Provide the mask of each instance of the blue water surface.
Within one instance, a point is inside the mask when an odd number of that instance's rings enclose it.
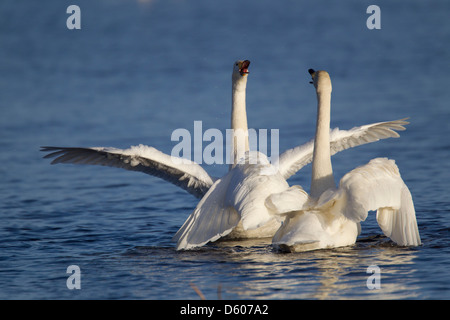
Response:
[[[369,30],[366,25],[368,1],[306,1],[232,0],[228,1],[130,0],[24,1],[2,0],[0,8],[0,299],[200,299],[190,284],[199,288],[207,299],[449,299],[450,161],[450,63],[450,3],[445,0],[376,1],[381,10],[381,29]],[[223,132],[230,124],[232,63],[237,59],[251,59],[247,93],[247,109],[250,128],[279,130],[281,151],[307,141],[315,135],[316,99],[307,69],[327,69],[333,80],[332,127],[347,129],[364,124],[409,117],[411,123],[398,139],[390,139],[349,150],[332,157],[337,182],[345,173],[377,156],[395,159],[414,199],[422,246],[402,249],[383,237],[373,214],[362,224],[363,232],[354,246],[296,254],[279,254],[270,247],[270,239],[235,242],[218,242],[194,251],[177,252],[171,239],[199,201],[178,187],[145,174],[104,167],[65,165],[51,166],[39,150],[40,146],[110,146],[124,148],[142,143],[170,153],[176,142],[170,140],[172,132],[179,127],[193,132],[194,121],[202,120],[203,130],[216,127]],[[66,8],[73,3],[81,8],[81,30],[68,30]],[[81,289],[68,290],[66,268],[75,264],[81,269]],[[374,264],[381,268],[381,288],[369,291],[367,268]],[[306,167],[288,181],[308,188],[311,166]],[[225,174],[227,165],[203,165],[214,177]]]

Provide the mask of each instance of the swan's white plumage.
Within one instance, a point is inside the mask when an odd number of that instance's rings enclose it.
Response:
[[[414,206],[411,194],[408,188],[402,179],[398,168],[394,161],[386,158],[377,158],[372,160],[367,164],[359,167],[346,174],[341,180],[340,185],[335,198],[331,201],[342,201],[342,214],[346,217],[356,222],[364,221],[368,215],[368,211],[377,211],[377,221],[385,235],[389,237],[395,242],[400,245],[411,245],[416,246],[421,243],[418,230]]]
[[[172,239],[177,242],[177,249],[190,249],[196,247],[202,246],[208,242],[216,240],[230,233],[239,223],[240,217],[227,198],[227,193],[232,175],[229,173],[222,178],[217,180],[200,201],[193,212],[178,231]]]
[[[321,213],[310,209],[310,210],[293,214],[287,216],[283,224],[273,237],[272,242],[274,248],[284,251],[291,252],[299,252],[325,248],[346,246],[355,243],[356,237],[359,231],[359,225],[349,220],[342,216],[336,217]]]
[[[381,122],[355,127],[349,130],[340,130],[338,127],[330,131],[330,151],[332,155],[347,149],[388,138],[398,138],[399,134],[395,131],[401,131],[405,130],[404,126],[410,123],[403,119],[398,120]],[[280,155],[278,165],[280,173],[287,179],[293,175],[306,165],[313,161],[314,139],[302,145],[287,150]]]
[[[345,201],[345,205],[343,209],[343,214],[348,218],[358,222],[362,221],[366,219],[369,211],[373,211],[383,207],[389,207],[398,210],[401,206],[401,195],[404,184],[394,160],[390,160],[385,158],[377,158],[372,160],[367,164],[359,167],[349,172],[341,179],[338,193],[340,198]],[[336,197],[333,201],[338,199]]]
[[[421,244],[421,241],[416,219],[415,211],[411,193],[410,192],[406,185],[404,185],[401,192],[401,206],[399,209],[387,208],[379,208],[377,211],[377,221],[384,234],[393,240],[397,244],[405,246],[417,246]]]
[[[335,188],[334,183],[326,188],[320,188],[320,176],[315,176],[314,169],[325,177],[333,177],[330,159],[333,148],[329,139],[322,133],[329,129],[330,115],[331,81],[327,72],[310,70],[316,89],[318,101],[318,113],[314,151],[312,184],[319,182],[317,192],[305,201],[305,196],[293,188],[270,197],[267,201],[271,203],[275,212],[285,218],[284,222],[273,238],[273,245],[281,250],[288,251],[303,251],[323,248],[344,246],[354,244],[360,231],[360,223],[366,219],[369,211],[377,210],[377,221],[383,232],[399,245],[408,246],[416,246],[421,244],[411,193],[401,177],[397,166],[394,161],[386,158],[377,158],[372,160],[367,164],[359,167],[346,174],[340,181],[339,188]],[[375,141],[380,138],[398,135],[394,130],[401,130],[404,124],[401,120],[387,128],[384,123],[375,124],[370,131],[364,130],[351,130],[362,133],[359,137],[353,134],[351,139],[343,139],[342,145],[351,145],[360,140]],[[299,201],[295,204],[296,193]],[[320,134],[321,139],[317,138]]]
[[[286,181],[270,163],[265,155],[256,151],[247,152],[245,158],[237,165],[235,170],[233,170],[231,187],[228,192],[228,198],[240,214],[242,225],[244,230],[249,230],[258,228],[274,218],[269,212],[265,204],[265,200],[270,194],[279,190],[284,190],[289,187]]]
[[[270,163],[265,155],[256,151],[251,151],[246,153],[245,157],[221,179],[217,180],[205,196],[199,203],[182,228],[178,231],[173,240],[177,242],[177,249],[188,249],[201,246],[208,242],[212,242],[227,235],[232,238],[263,237],[271,237],[278,228],[280,224],[265,205],[266,198],[273,192],[281,192],[289,187],[286,181]]]
[[[282,215],[283,213],[287,213],[295,211],[302,210],[309,198],[308,194],[299,186],[295,185],[279,193],[273,193],[265,200],[265,204],[268,209],[278,215]]]
[[[122,168],[127,170],[143,172],[160,178],[179,186],[197,197],[201,198],[212,185],[215,179],[208,174],[201,166],[196,163],[186,159],[177,158],[166,154],[152,147],[141,145],[123,149],[104,147],[82,148],[48,147],[43,147],[41,151],[50,152],[45,158],[57,157],[52,162],[52,164],[62,163],[83,164],[98,165]]]
[[[287,216],[283,225],[273,238],[273,243],[275,247],[288,251],[302,251],[323,248],[349,245],[354,244],[359,233],[359,224],[367,218],[369,211],[377,211],[377,221],[384,234],[400,246],[416,246],[421,244],[412,197],[407,187],[401,178],[398,168],[393,160],[385,158],[375,158],[368,163],[349,172],[342,178],[338,189],[325,191],[316,201],[303,202],[303,207],[294,212],[286,210],[281,206],[276,207],[277,213]],[[272,195],[270,199],[275,196],[281,199],[286,195],[285,202],[292,201],[290,194],[282,193],[277,195]]]

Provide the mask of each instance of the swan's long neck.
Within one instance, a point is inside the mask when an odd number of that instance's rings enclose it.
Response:
[[[249,149],[248,129],[246,107],[246,85],[247,79],[241,79],[237,80],[233,79],[232,92],[232,114],[231,118],[232,138],[232,145],[231,164],[230,169],[236,165]]]
[[[335,183],[332,169],[330,149],[330,111],[331,91],[324,91],[317,94],[318,104],[316,130],[314,145],[312,168],[312,176],[310,193],[312,197],[317,198],[326,190],[331,188],[335,188]]]

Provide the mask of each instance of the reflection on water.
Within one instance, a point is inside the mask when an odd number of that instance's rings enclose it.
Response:
[[[396,247],[383,238],[367,242],[363,242],[349,247],[290,254],[280,253],[273,250],[270,245],[270,239],[248,240],[242,242],[224,241],[198,250],[178,252],[171,248],[139,247],[129,251],[125,255],[133,260],[133,274],[146,275],[153,283],[156,277],[163,277],[165,286],[173,287],[175,282],[180,286],[180,298],[198,298],[188,284],[192,282],[205,294],[207,299],[218,299],[217,289],[221,291],[220,296],[226,299],[401,299],[418,297],[419,287],[414,284],[415,270],[413,261],[416,257],[414,249]],[[369,290],[366,285],[368,277],[373,273],[367,273],[368,266],[376,264],[381,268],[381,288]],[[174,279],[164,278],[163,273],[169,274],[181,266],[182,270]],[[209,269],[210,273],[203,271]],[[216,279],[215,283],[210,279]]]
[[[247,271],[252,275],[258,275],[249,280],[239,283],[244,287],[236,288],[235,292],[242,298],[256,296],[273,299],[321,299],[358,298],[384,299],[395,298],[399,299],[417,297],[417,287],[405,281],[403,284],[398,278],[412,278],[414,270],[409,267],[415,257],[412,250],[393,247],[362,247],[355,245],[354,247],[340,248],[329,250],[323,250],[294,254],[282,254],[257,250],[245,255],[231,255],[231,260],[237,259],[241,261],[240,268]],[[381,270],[381,289],[369,290],[366,285],[367,278],[372,274],[366,274],[367,266],[377,263]],[[390,278],[396,279],[393,283]]]

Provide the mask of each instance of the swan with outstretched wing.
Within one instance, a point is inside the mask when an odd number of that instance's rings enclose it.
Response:
[[[331,161],[330,124],[331,79],[326,71],[315,71],[310,69],[318,100],[318,113],[313,151],[311,187],[309,196],[301,187],[294,186],[285,191],[272,195],[267,199],[266,204],[270,209],[285,220],[272,239],[274,247],[284,251],[294,252],[351,245],[355,243],[360,230],[360,223],[366,219],[369,211],[377,211],[377,221],[384,234],[397,244],[403,246],[416,246],[421,244],[412,197],[408,188],[402,179],[398,168],[394,161],[386,158],[377,158],[347,173],[341,180],[338,189],[335,185]]]

